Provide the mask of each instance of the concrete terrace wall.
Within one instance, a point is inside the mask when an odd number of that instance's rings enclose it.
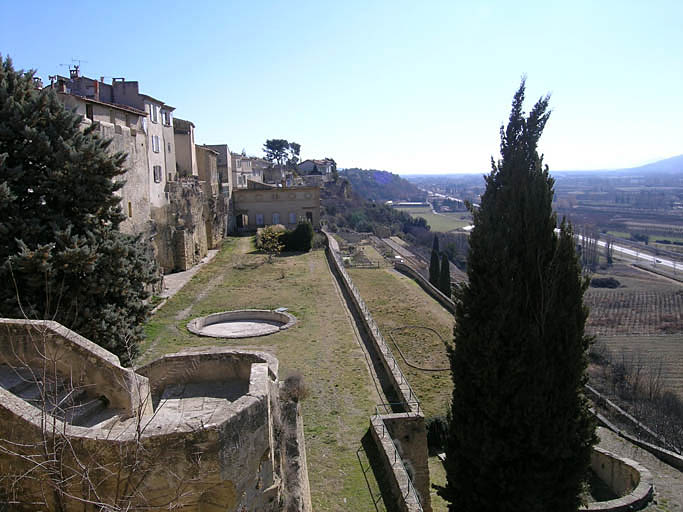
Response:
[[[327,258],[333,273],[347,293],[360,321],[359,327],[365,332],[379,358],[390,387],[399,401],[401,412],[389,412],[389,408],[385,409],[385,414],[378,413],[371,418],[371,434],[377,445],[384,466],[392,482],[390,492],[400,510],[413,511],[431,511],[427,445],[424,419],[419,402],[382,335],[369,310],[345,269],[339,251],[338,243],[330,234],[323,230],[327,240]]]
[[[144,403],[151,404],[149,389],[159,397],[166,387],[206,382],[210,406],[205,395],[188,394],[185,403],[173,393],[154,411],[143,411],[140,420],[122,418],[109,426],[83,427],[63,422],[0,386],[0,473],[4,476],[33,472],[40,477],[19,480],[15,489],[22,501],[51,499],[53,482],[29,461],[36,459],[32,451],[40,450],[45,436],[68,440],[70,449],[60,455],[67,474],[73,468],[86,467],[89,480],[96,483],[99,503],[112,503],[126,481],[140,488],[128,504],[157,510],[168,509],[167,501],[181,491],[175,506],[190,511],[280,510],[282,495],[281,468],[286,466],[284,440],[277,435],[281,423],[277,360],[266,353],[218,349],[167,355],[134,372],[120,367],[115,356],[54,322],[0,319],[0,355],[25,365],[35,359],[37,349],[62,356],[65,373],[86,378],[85,383],[114,400],[127,389],[115,390],[132,377],[134,381],[148,386]],[[232,379],[245,382],[243,394],[231,400],[211,400],[211,382]],[[71,495],[78,496],[84,492],[82,473],[76,473],[63,483]],[[76,499],[67,499],[65,511],[91,510]],[[292,474],[292,479],[300,478],[305,469],[305,457],[301,470]],[[136,454],[142,454],[138,464],[128,464]],[[303,432],[295,432],[294,439],[303,441]],[[11,454],[26,450],[26,458]],[[299,510],[307,510],[305,495]],[[33,343],[37,332],[39,339],[43,345]],[[295,422],[295,429],[301,429],[301,422]],[[307,491],[305,481],[300,487]]]
[[[580,511],[606,511],[617,512],[637,510],[644,507],[651,499],[653,492],[653,479],[651,473],[645,468],[632,460],[621,457],[595,446],[591,456],[591,468],[596,474],[619,498],[603,502],[596,502],[580,508]]]
[[[435,287],[418,272],[414,269],[405,263],[395,262],[394,266],[396,270],[406,275],[416,281],[425,291],[442,305],[445,309],[454,314],[455,312],[455,303],[448,297]]]
[[[138,412],[151,413],[151,403],[147,400],[149,393],[149,385],[146,378],[137,376],[132,370],[121,367],[118,357],[58,323],[53,321],[44,321],[0,319],[0,364],[5,364],[15,368],[29,367],[39,369],[55,365],[59,374],[67,378],[77,387],[87,385],[88,395],[105,396],[111,408],[121,410],[125,416],[131,416]]]

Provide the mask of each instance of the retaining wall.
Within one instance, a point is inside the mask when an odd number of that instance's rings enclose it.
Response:
[[[652,454],[659,459],[677,469],[683,472],[683,456],[632,435],[620,429],[601,414],[596,412],[595,414],[600,424],[611,430],[621,437],[636,445]],[[621,421],[629,424],[639,432],[645,432],[648,436],[661,442],[665,442],[659,436],[632,416],[619,407],[592,387],[587,385],[585,387],[589,395],[612,413],[619,417]]]
[[[414,269],[405,263],[395,262],[394,266],[396,270],[406,275],[416,281],[425,291],[442,305],[446,309],[455,315],[455,302],[452,300],[435,287],[418,272]]]
[[[387,383],[398,399],[403,410],[397,413],[377,414],[371,418],[371,432],[379,450],[381,461],[392,481],[389,490],[400,510],[415,511],[431,511],[427,445],[424,419],[418,399],[410,386],[362,298],[345,269],[339,251],[338,243],[330,234],[323,230],[327,240],[326,256],[334,275],[347,293],[360,321],[359,327],[363,330],[372,344],[386,375]],[[392,463],[398,453],[401,463]],[[392,430],[399,435],[399,440],[392,437]],[[410,476],[406,467],[410,468]]]
[[[653,479],[651,473],[645,468],[633,460],[621,457],[595,446],[591,455],[591,468],[596,474],[619,498],[607,501],[591,503],[579,509],[581,511],[604,511],[617,512],[637,510],[644,507],[652,498],[653,490]]]

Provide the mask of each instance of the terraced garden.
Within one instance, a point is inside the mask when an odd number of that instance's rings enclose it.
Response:
[[[356,452],[368,428],[369,418],[379,398],[367,368],[364,354],[357,341],[350,321],[333,281],[323,251],[279,257],[267,264],[267,257],[254,251],[253,238],[229,238],[213,261],[204,266],[185,287],[159,310],[146,326],[147,338],[138,364],[162,354],[202,346],[227,346],[269,351],[279,359],[281,380],[291,373],[301,373],[310,392],[302,405],[313,510],[374,510],[373,502]],[[187,322],[193,318],[221,311],[237,309],[272,309],[286,306],[299,322],[290,329],[266,337],[235,340],[205,338],[193,335],[186,328]],[[367,475],[373,488],[378,489],[371,470]]]
[[[392,350],[411,386],[418,396],[427,417],[446,414],[450,406],[452,383],[445,343],[452,343],[453,316],[428,295],[411,279],[391,269],[350,269],[349,273],[388,343],[393,343]]]
[[[440,213],[438,214],[432,212],[431,208],[427,207],[411,207],[407,208],[396,208],[407,213],[414,217],[423,217],[430,226],[432,231],[447,232],[462,228],[472,223],[471,215],[467,212]]]

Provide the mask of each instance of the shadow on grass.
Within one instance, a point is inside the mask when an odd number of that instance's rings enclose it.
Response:
[[[363,472],[371,499],[377,512],[383,511],[394,512],[399,510],[393,501],[395,501],[388,491],[390,485],[387,473],[381,461],[379,451],[373,439],[369,428],[361,440],[361,446],[357,452],[359,464]],[[375,478],[378,489],[373,489],[368,474],[371,470]],[[362,460],[365,459],[365,466]]]

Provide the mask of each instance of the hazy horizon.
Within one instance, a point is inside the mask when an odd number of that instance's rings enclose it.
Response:
[[[196,124],[196,141],[210,144],[227,143],[233,151],[260,155],[265,139],[284,138],[302,144],[302,158],[334,157],[341,167],[385,168],[401,174],[422,173],[487,172],[489,159],[499,149],[499,128],[508,118],[512,98],[523,74],[527,74],[527,111],[540,96],[551,93],[551,115],[539,147],[551,168],[586,170],[630,167],[683,152],[680,136],[683,126],[683,68],[681,64],[683,1],[665,0],[651,4],[634,1],[521,2],[489,1],[467,3],[444,0],[419,3],[395,1],[325,3],[310,1],[283,3],[210,1],[199,6],[152,0],[144,4],[125,0],[112,4],[76,2],[6,2],[0,22],[0,54],[12,57],[16,69],[35,69],[47,84],[49,75],[66,75],[77,62],[83,75],[109,82],[114,76],[139,81],[141,91],[176,107],[175,114]]]

